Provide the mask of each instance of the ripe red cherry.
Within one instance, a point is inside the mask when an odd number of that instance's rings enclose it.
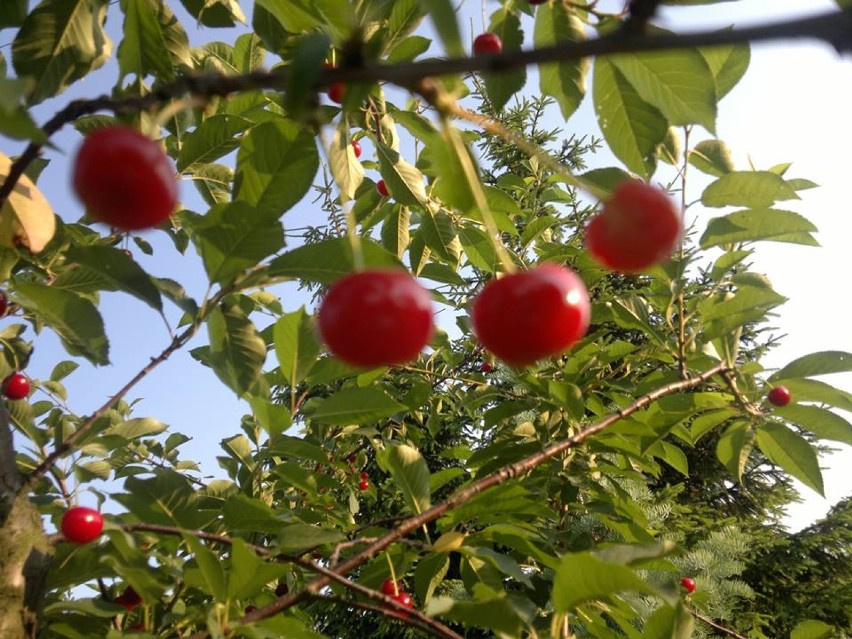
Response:
[[[351,143],[353,150],[356,159],[361,157],[362,152],[362,148],[360,142],[354,139]]]
[[[103,518],[100,512],[91,508],[83,507],[73,507],[63,515],[61,523],[61,530],[65,539],[73,543],[84,544],[94,541],[101,535],[103,528]]]
[[[380,269],[351,274],[335,282],[329,289],[318,311],[319,331],[324,342],[337,357],[355,366],[368,367],[397,364],[414,359],[429,341],[433,327],[431,296],[407,271]]]
[[[473,45],[473,51],[475,55],[496,54],[502,52],[502,40],[496,33],[487,32],[477,36],[474,40]]]
[[[627,273],[639,271],[666,262],[679,243],[683,231],[681,217],[670,198],[661,190],[638,180],[627,180],[618,185],[600,213],[591,220],[586,228],[586,247],[596,260],[611,269]]]
[[[493,364],[487,361],[482,363],[480,369],[482,373],[486,373],[486,374],[492,371],[493,369]]]
[[[378,193],[384,197],[389,197],[390,193],[386,183],[383,179],[376,183],[376,188]]]
[[[30,391],[30,381],[23,373],[15,372],[8,376],[3,382],[2,387],[2,391],[5,397],[14,400],[18,400],[26,398]]]
[[[123,592],[119,596],[115,598],[114,603],[121,605],[129,611],[132,611],[142,603],[142,598],[131,586],[127,586]]]
[[[774,405],[780,407],[788,405],[792,399],[792,395],[789,389],[785,386],[776,386],[770,390],[767,397],[769,402]]]
[[[122,126],[108,126],[96,130],[85,138],[76,157],[72,179],[75,192],[92,218],[123,230],[138,230],[153,227],[164,223],[175,209],[178,198],[178,186],[171,163],[159,144],[133,128]]]
[[[8,308],[8,299],[5,291],[0,290],[0,317],[4,317],[6,315]]]
[[[361,491],[365,491],[369,489],[370,485],[369,481],[365,479],[364,479],[362,480],[361,480],[358,486]]]
[[[589,325],[591,313],[588,293],[581,279],[570,269],[553,264],[544,264],[533,269],[491,280],[474,300],[471,315],[474,332],[485,347],[499,358],[515,366],[525,366],[545,357],[560,354],[584,335]]]
[[[401,590],[399,584],[392,579],[388,578],[382,583],[381,590],[382,593],[389,596],[396,596]]]
[[[354,463],[356,460],[356,456],[353,454],[348,456],[347,460],[350,465]]]
[[[253,605],[247,605],[244,610],[244,614],[250,614],[256,611],[257,607]]]
[[[407,593],[401,590],[396,594],[391,597],[398,603],[408,608],[412,608],[414,603],[412,597]],[[399,612],[398,614],[404,618],[408,617],[407,613]]]
[[[548,2],[548,0],[528,0],[529,5],[539,5]]]
[[[369,477],[368,473],[366,472],[361,472],[360,475],[360,479],[368,479]]]
[[[342,104],[345,96],[346,88],[346,83],[338,82],[330,85],[328,89],[327,94],[330,100],[338,104]]]
[[[696,588],[696,585],[693,579],[688,577],[684,577],[680,582],[681,586],[690,594],[694,592]]]
[[[280,582],[276,587],[275,592],[276,597],[282,597],[289,593],[289,589],[288,585],[284,582]]]

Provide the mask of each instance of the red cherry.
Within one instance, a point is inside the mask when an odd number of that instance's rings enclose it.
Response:
[[[485,347],[499,358],[513,365],[524,366],[546,357],[560,354],[584,335],[589,325],[591,313],[588,293],[581,279],[570,269],[553,264],[544,264],[533,269],[491,280],[474,300],[471,315],[474,332]]]
[[[6,315],[8,308],[8,299],[6,293],[0,289],[0,317],[4,317]]]
[[[138,230],[153,227],[164,223],[177,206],[178,187],[174,171],[168,158],[159,144],[133,128],[122,126],[108,126],[96,130],[85,138],[76,157],[72,179],[75,192],[93,218],[123,230]]]
[[[9,375],[2,383],[2,391],[5,397],[14,400],[18,400],[26,398],[30,391],[30,382],[26,375],[16,372]]]
[[[91,508],[83,507],[72,507],[63,516],[61,522],[61,530],[65,539],[73,543],[84,544],[94,541],[101,535],[103,528],[103,518],[100,512]]]
[[[789,389],[785,386],[776,386],[770,390],[767,396],[769,402],[774,405],[780,407],[788,405],[792,399],[792,395]]]
[[[360,478],[363,479],[368,479],[369,477],[368,473],[366,472],[361,472],[360,474]]]
[[[121,605],[129,611],[132,611],[142,603],[142,598],[131,586],[127,586],[120,596],[115,598],[114,603]]]
[[[408,608],[412,608],[414,603],[412,597],[407,593],[401,590],[396,594],[391,597],[398,603]],[[404,618],[408,618],[408,614],[403,612],[398,612],[398,614]]]
[[[481,364],[480,369],[482,373],[490,373],[493,369],[494,368],[492,363],[486,361]]]
[[[362,479],[364,480],[361,480],[358,486],[361,491],[365,491],[369,489],[370,485],[369,481],[366,480],[366,479]]]
[[[681,586],[689,593],[693,593],[696,589],[696,585],[693,579],[688,577],[684,577],[680,582]]]
[[[528,0],[529,5],[539,5],[548,2],[548,0]]]
[[[376,183],[376,188],[378,193],[384,197],[389,197],[390,193],[386,183],[383,179]]]
[[[433,330],[432,308],[430,295],[408,272],[400,270],[373,270],[351,274],[335,282],[329,289],[318,311],[319,332],[331,351],[339,358],[355,366],[368,367],[398,364],[415,358],[428,342]]]
[[[356,159],[360,157],[362,153],[362,149],[361,145],[358,140],[353,140],[351,143],[353,150]]]
[[[289,588],[286,583],[281,582],[276,586],[275,593],[276,597],[282,597],[289,593]]]
[[[600,213],[591,220],[586,228],[586,246],[594,258],[602,264],[614,270],[625,272],[635,272],[666,262],[679,243],[683,231],[681,217],[670,198],[661,190],[638,180],[627,180],[618,185]]]
[[[348,456],[347,460],[350,465],[354,463],[356,460],[356,455],[353,454]]]
[[[253,605],[247,605],[244,610],[244,614],[250,614],[256,611],[257,607]]]
[[[477,36],[474,40],[473,45],[473,53],[476,55],[497,54],[502,51],[502,40],[496,33],[487,32]]]
[[[392,579],[388,578],[382,583],[381,590],[382,593],[389,596],[396,596],[401,590],[399,584]]]
[[[341,82],[337,82],[330,85],[328,89],[327,94],[330,100],[338,104],[342,104],[345,96],[346,88],[346,84]]]

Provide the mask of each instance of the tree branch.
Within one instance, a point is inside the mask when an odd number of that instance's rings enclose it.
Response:
[[[781,39],[807,38],[825,41],[841,53],[852,49],[852,11],[843,9],[810,17],[733,30],[703,31],[680,34],[633,34],[621,31],[586,41],[562,43],[554,46],[520,51],[507,51],[494,55],[435,60],[389,65],[371,65],[322,69],[318,74],[317,89],[337,82],[390,82],[409,89],[423,78],[436,76],[482,72],[500,73],[512,68],[598,56],[700,47],[724,46]],[[55,115],[42,127],[47,139],[67,124],[81,117],[105,110],[120,114],[151,110],[163,103],[188,95],[205,98],[261,89],[285,90],[290,76],[285,68],[230,76],[218,74],[185,76],[148,94],[115,99],[107,95],[92,99],[73,101]],[[10,172],[0,188],[1,207],[28,166],[41,152],[43,144],[31,143],[11,166]]]
[[[748,639],[748,638],[727,627],[721,625],[715,622],[710,618],[695,611],[690,611],[693,617],[728,636],[738,639]]]

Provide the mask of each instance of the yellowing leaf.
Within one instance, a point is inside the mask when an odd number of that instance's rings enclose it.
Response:
[[[20,246],[24,246],[34,253],[41,251],[54,235],[56,226],[55,216],[47,200],[29,178],[23,175],[18,179],[14,189],[0,211],[0,245],[12,248]],[[8,156],[0,151],[0,183],[10,174],[11,161]]]

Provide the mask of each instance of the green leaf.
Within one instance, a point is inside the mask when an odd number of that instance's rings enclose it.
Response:
[[[773,241],[797,243],[809,245],[815,242],[810,234],[819,230],[810,221],[798,214],[790,211],[766,208],[756,208],[737,211],[722,217],[717,217],[710,220],[700,242],[701,248],[753,241]]]
[[[393,207],[388,217],[383,224],[381,230],[381,236],[382,246],[387,249],[390,253],[401,259],[409,245],[410,239],[410,222],[411,214],[409,208],[401,205]]]
[[[110,286],[103,290],[118,290],[128,293],[147,304],[156,310],[162,312],[162,299],[159,291],[148,273],[142,269],[134,259],[121,250],[110,246],[93,246],[73,246],[67,250],[66,257],[69,262],[79,264],[80,268],[92,271]]]
[[[769,377],[769,381],[797,377],[810,377],[835,373],[852,372],[852,353],[841,351],[823,351],[806,355],[791,362]]]
[[[143,437],[150,437],[166,431],[169,427],[158,420],[151,418],[134,418],[121,423],[108,429],[104,434],[118,436],[127,439],[135,439]]]
[[[689,639],[693,636],[694,620],[689,611],[684,606],[682,602],[678,602],[677,606],[662,605],[650,616],[642,630],[642,639]]]
[[[701,198],[702,204],[709,207],[742,206],[759,209],[769,207],[779,200],[795,200],[799,199],[794,189],[779,175],[770,171],[733,171],[720,177],[705,188]]]
[[[281,249],[285,244],[283,228],[279,221],[267,211],[261,211],[244,202],[235,201],[212,208],[193,230],[197,240],[197,245],[211,282],[225,283],[254,266],[265,258]]]
[[[28,0],[4,0],[0,5],[0,28],[19,26],[23,23],[28,11]]]
[[[541,92],[555,99],[560,108],[563,118],[567,120],[579,106],[586,93],[586,80],[591,64],[587,57],[574,60],[540,65],[539,70]],[[586,39],[585,26],[578,16],[575,9],[558,2],[547,2],[536,10],[533,39],[536,47],[541,48],[568,42],[579,42]]]
[[[196,166],[193,170],[192,181],[207,205],[212,207],[218,204],[224,204],[229,202],[231,198],[231,186],[233,182],[234,174],[232,167],[221,164],[205,164]]]
[[[430,475],[427,463],[418,449],[405,444],[391,444],[384,450],[378,452],[377,459],[381,467],[389,473],[399,488],[406,504],[413,514],[419,514],[430,507],[431,503]]]
[[[29,103],[35,104],[63,92],[68,86],[104,64],[111,53],[111,43],[104,29],[108,0],[42,0],[29,14],[15,37],[12,47],[12,61],[18,77],[32,77],[35,81],[29,96]]]
[[[348,0],[257,0],[255,4],[266,10],[277,19],[286,31],[297,34],[323,29],[331,30],[340,40],[352,33],[356,23],[353,6]]]
[[[310,189],[319,166],[319,159],[314,134],[310,129],[286,120],[276,120],[256,125],[244,138],[238,151],[235,184],[235,199],[254,205],[260,214],[279,217],[301,200]]]
[[[815,402],[822,403],[852,412],[852,393],[841,390],[819,380],[799,378],[787,378],[772,381],[774,385],[783,385],[787,386],[796,402]]]
[[[290,567],[282,563],[268,563],[258,557],[254,551],[250,549],[244,540],[236,537],[231,545],[227,590],[229,599],[248,599],[258,594],[271,582],[275,581],[290,571]]]
[[[607,563],[587,553],[570,553],[563,556],[556,571],[553,583],[552,599],[557,612],[567,612],[586,602],[606,599],[624,591],[632,591],[644,594],[658,594],[655,589],[645,582],[631,569],[622,565]]]
[[[246,495],[239,494],[228,497],[221,509],[224,524],[232,531],[248,531],[266,533],[277,533],[282,528],[283,520],[279,517],[277,512],[260,500],[252,498]]]
[[[604,138],[612,151],[631,171],[647,179],[653,174],[656,166],[656,149],[665,139],[670,125],[658,109],[642,99],[634,88],[608,58],[599,57],[595,60],[593,74],[593,98],[596,115]]]
[[[713,75],[705,59],[696,50],[668,50],[657,52],[611,56],[610,61],[631,85],[642,100],[657,108],[670,125],[679,126],[699,123],[712,133],[715,129],[716,109],[716,90]]]
[[[492,273],[496,272],[498,259],[493,243],[486,232],[478,228],[471,225],[457,228],[459,239],[470,264],[488,273]]]
[[[415,570],[414,577],[415,591],[419,600],[425,605],[427,605],[437,587],[442,581],[449,569],[450,561],[449,555],[444,553],[437,553],[428,555],[419,561]]]
[[[321,401],[316,409],[311,415],[311,419],[323,423],[335,425],[365,424],[383,419],[405,410],[405,407],[377,388],[369,387],[367,388],[346,388]]]
[[[286,526],[280,530],[277,540],[278,546],[283,552],[295,552],[326,544],[336,544],[346,538],[341,532],[301,523]]]
[[[227,577],[225,571],[225,566],[216,555],[199,540],[191,535],[187,534],[182,537],[193,554],[203,581],[194,585],[202,588],[216,599],[222,601],[227,600]]]
[[[210,357],[213,368],[219,378],[239,396],[249,391],[259,379],[267,352],[265,342],[245,313],[237,304],[225,302],[218,308],[214,308],[207,319],[207,324],[210,341]]]
[[[303,306],[296,311],[282,315],[274,325],[273,336],[275,349],[282,375],[289,385],[295,386],[303,381],[315,363],[321,348],[312,319],[307,313]]]
[[[757,443],[760,449],[768,459],[824,497],[823,480],[816,452],[806,440],[792,430],[779,423],[773,422],[766,422],[757,429]]]
[[[799,404],[792,404],[785,407],[773,407],[773,414],[783,418],[814,434],[818,439],[837,441],[852,446],[852,424],[836,413],[819,407]]]
[[[421,217],[420,231],[427,247],[433,251],[439,258],[455,265],[458,261],[460,253],[460,243],[452,220],[445,211],[425,211]]]
[[[328,151],[330,169],[341,194],[341,198],[344,202],[354,199],[356,191],[363,181],[364,177],[364,168],[355,155],[349,135],[349,124],[343,119],[335,131],[333,139]]]
[[[157,0],[122,0],[121,3],[125,16],[123,36],[117,55],[120,69],[120,80],[133,73],[141,80],[150,74],[164,81],[172,81],[175,77],[175,68],[192,69],[194,65],[191,57],[188,37],[182,26],[166,4]]]
[[[426,205],[428,198],[425,191],[424,178],[418,169],[405,161],[398,152],[389,146],[380,143],[376,146],[379,160],[381,176],[385,179],[392,198],[401,204],[421,208]]]
[[[460,31],[454,6],[451,0],[420,0],[420,4],[424,14],[431,16],[435,29],[441,39],[448,54],[455,57],[463,57],[466,53],[462,44]]]
[[[695,145],[689,152],[688,158],[689,162],[699,170],[707,174],[720,177],[735,170],[733,161],[730,150],[726,143],[720,140],[714,139],[704,140]]]
[[[276,278],[289,277],[322,284],[328,284],[352,272],[354,268],[351,244],[347,238],[336,238],[302,246],[284,254],[270,262],[268,270],[269,275]],[[365,267],[401,267],[400,262],[377,243],[362,237],[360,241]]]
[[[791,632],[790,639],[830,639],[836,636],[836,628],[818,620],[807,619],[798,623]]]
[[[743,44],[698,49],[709,67],[713,76],[716,90],[716,101],[721,100],[741,79],[749,67],[750,59],[750,48],[747,43]]]
[[[292,424],[292,417],[289,410],[284,406],[280,404],[274,403],[262,398],[255,397],[250,400],[253,415],[262,428],[273,437],[279,435],[288,429]]]
[[[209,27],[231,27],[237,24],[246,22],[246,17],[236,0],[181,0],[181,3],[192,16],[202,25]]]
[[[240,142],[239,135],[255,125],[251,120],[237,115],[223,114],[216,114],[206,119],[184,137],[176,160],[177,170],[182,173],[195,173],[206,165],[228,154],[238,147]]]
[[[734,477],[741,482],[744,469],[754,445],[754,434],[745,422],[737,422],[729,426],[722,435],[717,443],[716,456]]]
[[[445,596],[434,597],[425,612],[431,616],[434,615],[472,627],[488,628],[494,630],[501,637],[521,637],[522,622],[511,598],[501,594],[500,596],[470,601],[458,601]]]
[[[483,74],[486,95],[492,107],[495,111],[501,110],[513,95],[522,90],[526,82],[526,69],[523,65],[513,68],[503,69],[498,72],[491,72]],[[491,16],[488,31],[497,35],[501,38],[504,52],[518,51],[522,48],[524,38],[519,16],[506,8],[495,11]]]
[[[105,365],[109,363],[108,354],[109,346],[102,319],[96,307],[89,301],[71,292],[33,282],[17,282],[15,292],[19,303],[56,332],[69,354],[82,356],[97,365]]]

